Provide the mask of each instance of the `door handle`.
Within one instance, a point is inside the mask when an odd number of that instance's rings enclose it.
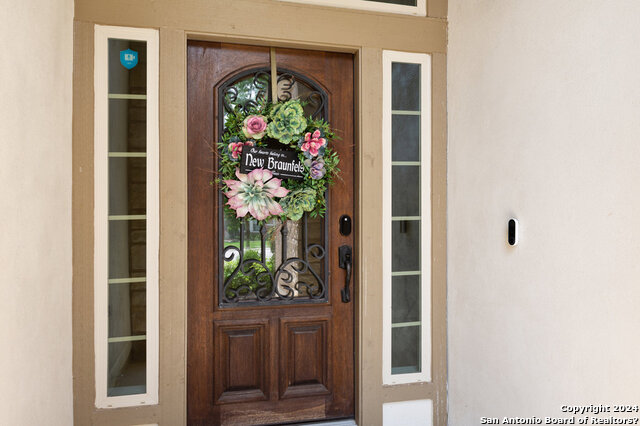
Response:
[[[352,250],[350,246],[344,245],[339,247],[339,267],[346,270],[345,283],[344,287],[341,291],[342,301],[344,303],[350,303],[350,284],[352,272]]]

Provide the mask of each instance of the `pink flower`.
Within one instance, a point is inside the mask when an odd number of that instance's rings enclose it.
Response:
[[[254,139],[259,140],[265,135],[267,127],[266,119],[264,116],[256,115],[252,115],[245,118],[242,130],[245,137]]]
[[[233,159],[238,159],[241,154],[242,154],[243,146],[253,146],[253,141],[248,141],[244,142],[232,142],[228,145],[228,149],[230,154]]]
[[[326,139],[321,137],[321,133],[319,129],[316,129],[313,133],[307,132],[304,137],[304,141],[301,146],[301,151],[309,153],[311,157],[315,157],[319,154],[319,150],[327,144]]]
[[[286,196],[289,192],[289,190],[281,186],[281,180],[273,177],[270,171],[262,169],[256,169],[246,174],[242,174],[237,167],[236,174],[239,180],[225,180],[224,182],[230,190],[224,193],[230,199],[227,203],[236,213],[238,218],[243,217],[248,213],[258,220],[263,220],[272,215],[278,215],[283,214],[283,210],[280,204],[273,199],[275,197],[281,198]]]

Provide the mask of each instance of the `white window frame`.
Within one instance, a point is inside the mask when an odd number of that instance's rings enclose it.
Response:
[[[96,25],[94,36],[94,100],[95,104],[94,127],[94,324],[96,408],[109,408],[158,404],[159,316],[158,266],[159,262],[159,132],[158,109],[159,49],[158,30]],[[147,51],[147,94],[146,109],[147,131],[146,150],[147,170],[146,174],[147,190],[146,213],[146,393],[121,396],[107,396],[108,343],[108,243],[109,220],[108,213],[108,84],[108,38],[146,41]]]
[[[390,385],[431,381],[432,324],[431,319],[431,151],[432,142],[431,131],[431,55],[384,50],[383,55],[383,148],[382,152],[383,174],[383,318],[383,384]],[[421,369],[420,373],[391,374],[392,336],[392,181],[392,63],[409,63],[421,65],[420,146],[420,173],[421,253]]]
[[[324,6],[365,10],[380,12],[404,14],[419,16],[426,16],[426,12],[427,0],[417,0],[417,5],[413,6],[401,5],[362,0],[280,0],[282,1],[298,3],[303,3]]]

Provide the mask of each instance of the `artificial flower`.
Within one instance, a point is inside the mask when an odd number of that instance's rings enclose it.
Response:
[[[304,111],[298,100],[292,100],[282,103],[276,104],[273,108],[270,116],[272,120],[267,127],[267,132],[269,136],[278,140],[284,144],[289,144],[297,138],[307,127],[307,121],[304,117]]]
[[[229,189],[224,195],[230,200],[226,203],[235,211],[238,218],[245,217],[248,213],[257,220],[263,220],[272,215],[278,215],[283,214],[283,209],[279,203],[274,200],[274,197],[282,198],[288,194],[289,190],[281,186],[281,180],[273,177],[273,175],[270,171],[262,169],[255,169],[247,174],[242,174],[237,167],[235,174],[239,180],[225,180],[224,182]]]
[[[265,135],[267,126],[266,119],[264,116],[258,115],[251,115],[246,117],[243,123],[242,132],[246,138],[251,138],[257,140],[261,139]]]
[[[314,157],[324,152],[324,148],[327,144],[326,140],[319,129],[317,129],[312,133],[308,132],[304,135],[304,139],[301,143],[300,149],[304,152],[306,157]]]
[[[304,161],[305,166],[309,169],[309,174],[311,178],[315,180],[323,178],[326,172],[325,165],[324,161],[322,157],[318,157],[317,159],[313,160],[309,158]]]
[[[306,212],[310,212],[314,209],[316,202],[316,191],[311,188],[303,188],[291,192],[284,198],[280,202],[286,216],[290,219],[295,221],[301,219],[305,211]]]
[[[253,141],[239,142],[241,141],[237,142],[233,142],[229,143],[228,147],[229,153],[232,159],[237,160],[240,156],[242,154],[243,146],[252,146],[254,145]]]

